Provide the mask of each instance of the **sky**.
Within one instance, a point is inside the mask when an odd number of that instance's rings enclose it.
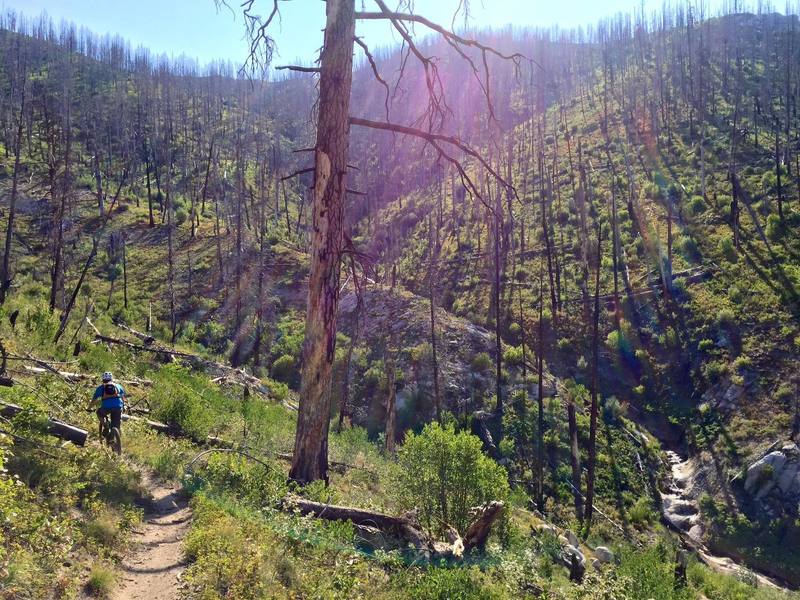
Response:
[[[196,60],[202,65],[215,60],[229,60],[239,66],[246,57],[248,46],[245,39],[242,16],[238,11],[241,0],[230,0],[231,9],[217,7],[214,0],[0,0],[0,10],[13,10],[29,17],[37,17],[44,11],[56,22],[66,20],[87,28],[97,34],[117,34],[129,41],[134,47],[145,46],[155,53],[176,57],[183,55]],[[472,25],[500,27],[510,24],[517,26],[548,26],[557,24],[564,28],[592,24],[604,17],[640,8],[642,0],[471,0]],[[308,64],[313,61],[322,42],[322,30],[325,19],[325,4],[320,0],[279,0],[281,19],[270,27],[278,49],[273,64]],[[359,23],[357,31],[371,48],[391,46],[400,42],[387,22],[380,21]],[[415,12],[444,25],[450,25],[458,0],[414,0]],[[272,0],[255,0],[255,12],[266,15],[272,7]],[[657,10],[662,4],[662,0],[644,0],[646,10]],[[367,10],[376,10],[371,0],[356,0],[357,10],[363,3]],[[396,6],[398,0],[388,0],[387,5]]]

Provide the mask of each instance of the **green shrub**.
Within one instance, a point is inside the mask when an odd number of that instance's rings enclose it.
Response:
[[[631,523],[636,526],[644,526],[649,525],[657,520],[657,515],[653,508],[652,501],[647,496],[640,496],[628,511],[628,517]]]
[[[492,368],[493,362],[489,354],[485,352],[481,352],[474,356],[471,362],[471,368],[473,372],[478,373],[486,373]]]
[[[775,398],[776,402],[783,404],[788,404],[791,400],[794,395],[793,387],[790,383],[784,382],[780,384],[775,393]]]
[[[729,236],[723,238],[719,241],[718,248],[719,251],[726,260],[733,263],[737,261],[737,252],[735,248],[733,243],[733,239]]]
[[[522,365],[523,361],[523,351],[522,346],[512,346],[505,349],[503,356],[503,362],[508,365],[518,366]]]
[[[688,262],[697,262],[700,257],[699,247],[695,239],[690,236],[686,235],[681,237],[678,243],[679,252]]]
[[[627,550],[621,553],[620,562],[617,568],[617,576],[622,580],[628,598],[659,600],[667,600],[688,599],[692,597],[687,589],[676,587],[675,577],[674,550],[661,543],[639,550]]]
[[[482,589],[480,585],[471,574],[471,570],[460,568],[440,568],[432,567],[426,571],[424,575],[408,592],[408,597],[414,600],[489,600],[494,596],[487,591]]]
[[[736,324],[736,316],[733,310],[728,308],[723,308],[718,311],[716,319],[716,326],[720,329],[728,329],[733,328]]]
[[[115,578],[113,571],[106,567],[101,565],[95,565],[91,571],[86,586],[87,591],[93,596],[97,598],[108,598],[114,586]]]
[[[697,215],[701,213],[705,210],[705,203],[703,197],[698,195],[696,195],[691,198],[689,205],[692,214]]]
[[[273,362],[271,370],[271,377],[276,380],[288,384],[296,384],[299,380],[299,373],[295,363],[295,359],[293,356],[284,354],[279,357]]]
[[[698,350],[703,351],[708,351],[714,348],[714,344],[713,340],[709,339],[702,339],[698,344]]]
[[[605,422],[609,423],[613,423],[617,422],[624,412],[619,400],[616,397],[612,396],[604,400],[602,409]]]
[[[775,214],[771,214],[767,217],[766,230],[766,236],[773,241],[779,241],[783,235],[785,230],[779,216]]]
[[[283,471],[265,460],[261,462],[252,461],[243,455],[224,453],[210,456],[205,466],[195,473],[191,484],[211,490],[216,494],[220,493],[235,497],[239,502],[258,508],[275,504],[288,492]]]
[[[712,383],[715,383],[721,379],[728,371],[728,366],[725,362],[719,361],[712,361],[705,364],[703,368],[704,374],[707,380]]]
[[[482,453],[480,439],[464,431],[456,433],[452,425],[444,429],[437,423],[426,425],[420,434],[409,433],[399,452],[399,501],[408,508],[419,508],[421,522],[430,530],[442,534],[449,524],[463,533],[470,522],[470,509],[491,500],[506,500],[509,494],[506,470]]]

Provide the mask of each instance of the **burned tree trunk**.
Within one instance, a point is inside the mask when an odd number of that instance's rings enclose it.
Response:
[[[590,437],[589,442],[587,473],[587,489],[585,507],[585,519],[587,530],[591,525],[593,510],[593,505],[595,478],[596,448],[596,441],[598,410],[598,376],[599,344],[600,290],[600,273],[602,250],[602,230],[598,224],[597,261],[594,302],[593,349],[591,381]]]
[[[313,221],[310,252],[311,260],[303,359],[303,369],[298,418],[290,478],[301,483],[328,479],[328,430],[329,426],[331,375],[335,352],[336,330],[340,276],[340,259],[349,136],[349,106],[352,72],[355,23],[354,14],[354,0],[329,0],[327,4],[327,18],[324,43],[320,60],[320,68],[317,137],[315,147],[315,179],[313,193]]]
[[[579,520],[583,520],[583,499],[581,493],[581,473],[580,456],[578,438],[578,429],[577,424],[575,403],[571,397],[567,403],[568,428],[570,440],[570,449],[572,476],[572,483],[576,514]]]

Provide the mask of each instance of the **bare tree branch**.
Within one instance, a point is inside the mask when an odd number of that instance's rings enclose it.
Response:
[[[293,65],[282,65],[274,67],[277,70],[288,70],[306,73],[319,73],[320,71],[319,67],[309,67]]]
[[[356,19],[367,20],[389,20],[400,33],[411,50],[423,64],[431,100],[429,111],[439,104],[446,108],[446,103],[443,94],[439,97],[435,97],[433,83],[441,84],[438,78],[438,71],[435,64],[428,58],[423,57],[413,44],[406,28],[402,26],[402,22],[412,22],[421,24],[440,34],[452,49],[470,65],[474,76],[486,99],[491,118],[496,120],[493,104],[491,100],[489,77],[490,73],[487,56],[491,54],[499,58],[513,62],[517,73],[523,60],[535,64],[541,68],[536,62],[520,53],[506,54],[475,39],[466,38],[435,23],[424,17],[415,14],[390,11],[383,0],[374,0],[382,11],[378,12],[356,12]],[[477,49],[481,54],[482,69],[479,69],[474,60],[464,51],[466,47]]]
[[[315,171],[315,167],[310,167],[302,169],[292,172],[292,173],[281,178],[281,182],[295,177],[303,174],[310,173]]]
[[[385,89],[386,94],[384,101],[386,120],[389,121],[389,107],[390,89],[386,81],[381,76],[378,70],[377,65],[367,45],[357,35],[354,38],[355,43],[361,47],[371,67],[373,74],[376,79]]]
[[[250,41],[250,47],[248,55],[239,72],[244,75],[250,64],[249,69],[251,73],[258,70],[265,71],[272,59],[274,48],[274,39],[267,34],[267,29],[276,16],[280,17],[278,6],[279,0],[273,0],[273,5],[270,13],[265,20],[259,14],[254,14],[253,10],[256,0],[243,0],[240,6],[243,14],[247,36]],[[225,7],[233,11],[228,0],[215,0],[218,7]],[[259,55],[263,44],[263,57]]]
[[[350,121],[351,125],[355,125],[409,135],[425,140],[432,144],[438,148],[440,142],[446,143],[456,147],[466,154],[475,159],[499,182],[505,187],[511,190],[516,194],[514,187],[509,183],[475,150],[456,137],[427,131],[394,123],[375,121],[351,116]]]
[[[386,19],[390,21],[408,46],[408,50],[419,60],[423,67],[428,95],[428,108],[425,114],[427,118],[429,131],[441,128],[447,114],[453,114],[447,103],[444,90],[444,85],[440,77],[437,65],[431,58],[423,55],[416,45],[407,28],[401,20],[393,18],[393,14],[382,0],[375,0]],[[400,77],[397,82],[401,79],[406,60],[404,59],[402,64]]]

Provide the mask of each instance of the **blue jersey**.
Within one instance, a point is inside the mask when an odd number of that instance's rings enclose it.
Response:
[[[123,408],[123,399],[125,392],[121,385],[114,383],[109,384],[103,384],[97,387],[92,398],[96,400],[102,399],[101,408]],[[104,389],[107,385],[112,385],[116,390],[116,394],[112,396],[107,395],[104,399]]]

